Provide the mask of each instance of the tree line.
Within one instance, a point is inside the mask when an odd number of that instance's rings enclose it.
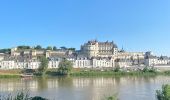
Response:
[[[68,48],[64,46],[63,46],[59,48],[58,48],[55,46],[48,46],[45,48],[44,48],[40,45],[35,46],[31,47],[30,46],[26,46],[22,45],[24,46],[19,46],[16,48],[21,49],[31,49],[44,50],[44,49],[47,50],[56,50],[60,49],[67,50],[71,50],[75,51],[75,48]]]
[[[55,46],[48,46],[45,48],[44,49],[41,45],[33,46],[34,47],[22,45],[21,46],[17,46],[17,49],[20,50],[34,49],[39,50],[52,50],[57,51],[59,49],[66,50],[70,50],[74,51],[77,49],[73,48],[68,48],[64,46],[58,48]],[[9,48],[6,49],[5,47],[4,49],[0,49],[0,53],[10,53],[11,51],[11,49]]]

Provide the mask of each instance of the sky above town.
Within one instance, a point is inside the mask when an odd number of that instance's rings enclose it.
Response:
[[[121,50],[122,46],[126,51],[152,51],[158,55],[166,55],[170,56],[170,0],[0,0],[0,48],[7,48],[14,47],[20,45],[28,45],[32,46],[37,45],[42,45],[43,47],[56,45],[55,46],[59,47],[63,46],[70,47],[74,47],[80,50],[80,45],[89,40],[97,39],[99,41],[114,41]]]

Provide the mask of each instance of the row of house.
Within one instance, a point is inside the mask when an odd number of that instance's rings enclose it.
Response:
[[[170,63],[170,58],[169,58],[165,56],[157,57],[152,54],[152,52],[127,52],[124,50],[119,50],[118,47],[113,41],[111,42],[105,41],[107,42],[99,42],[96,40],[91,40],[93,41],[89,41],[83,45],[81,45],[81,49],[78,51],[72,52],[74,51],[66,50],[59,50],[55,51],[51,50],[34,50],[30,49],[26,50],[19,50],[16,48],[11,49],[11,53],[9,54],[0,54],[0,69],[24,69],[22,68],[31,69],[35,69],[39,68],[40,64],[41,64],[39,60],[38,61],[38,57],[43,55],[44,56],[49,59],[48,68],[58,68],[58,66],[63,57],[64,58],[65,58],[73,63],[73,67],[76,68],[113,68],[117,66],[122,67],[140,66],[148,66],[165,65],[169,65]]]
[[[67,59],[72,62],[74,68],[105,68],[103,67],[111,68],[115,66],[114,61],[115,60],[110,57],[105,58],[101,58],[99,57],[88,59],[90,58],[83,57],[85,58],[70,58],[68,57]],[[16,60],[12,59],[14,60],[4,60],[0,61],[0,69],[38,69],[40,66],[41,62],[37,60],[32,60],[32,59],[28,61],[29,60],[25,60],[19,61],[15,59]],[[61,58],[56,58],[52,57],[54,58],[47,58],[49,59],[48,66],[49,69],[54,68],[58,68],[58,66],[60,62],[63,59]]]
[[[20,62],[13,60],[9,60],[7,61],[0,61],[0,69],[38,69],[40,66],[41,62],[39,61],[29,60],[31,61],[26,62],[18,61]],[[58,68],[59,62],[60,61],[56,61],[50,60],[48,64],[48,68]]]
[[[148,66],[152,66],[165,65],[169,65],[170,67],[170,58],[169,58],[166,56],[157,57],[157,56],[156,56],[151,55],[147,56],[145,60],[145,64]]]

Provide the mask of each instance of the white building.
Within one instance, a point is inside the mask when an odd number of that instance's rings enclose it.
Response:
[[[0,53],[0,60],[1,62],[4,58],[5,54],[4,53]]]
[[[148,66],[154,66],[165,65],[169,65],[170,63],[170,58],[169,58],[165,56],[158,57],[151,55],[147,55],[145,58],[145,65]]]
[[[7,61],[0,61],[0,68],[3,69],[14,69],[15,67],[15,61],[11,60]]]
[[[76,68],[91,68],[92,64],[91,66],[91,60],[85,57],[81,57],[83,58],[76,58],[73,64],[73,67]]]
[[[41,62],[37,61],[30,61],[32,62],[28,62],[27,70],[28,69],[38,69],[40,66]]]
[[[15,64],[13,69],[25,69],[27,66],[27,62],[14,61],[16,62],[13,64]]]
[[[58,66],[61,60],[61,58],[55,57],[51,57],[53,58],[49,58],[48,68],[50,69],[57,68],[58,68]]]
[[[114,59],[111,57],[96,57],[92,59],[92,67],[95,68],[108,68],[115,67]]]
[[[122,68],[123,67],[129,67],[133,65],[134,65],[134,64],[133,60],[129,59],[116,59],[115,62],[115,66],[118,67]]]

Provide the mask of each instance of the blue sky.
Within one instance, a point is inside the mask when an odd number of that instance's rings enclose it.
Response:
[[[96,38],[101,41],[107,41],[105,40],[114,41],[118,44],[119,48],[123,46],[126,51],[152,51],[158,55],[166,55],[170,56],[170,17],[170,0],[1,0],[0,3],[0,48],[14,47],[18,45],[31,45],[31,46],[40,44],[41,46],[56,45],[57,47],[64,46],[71,47],[75,47],[79,50],[80,45],[87,41],[87,40],[96,39]]]

